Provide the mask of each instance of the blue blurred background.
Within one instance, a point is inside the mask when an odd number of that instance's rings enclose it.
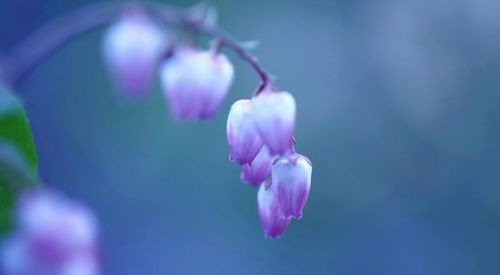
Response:
[[[298,151],[310,157],[313,163],[313,184],[303,219],[290,225],[285,236],[278,240],[265,240],[256,214],[256,190],[239,182],[239,168],[228,161],[225,126],[229,106],[237,99],[249,97],[258,84],[256,74],[233,54],[228,52],[237,72],[231,91],[214,122],[180,124],[172,121],[158,85],[145,100],[133,104],[120,101],[103,63],[100,50],[102,32],[93,32],[69,44],[37,69],[18,92],[26,104],[39,153],[40,175],[47,185],[62,189],[70,196],[90,205],[100,217],[105,274],[500,274],[500,1],[488,0],[275,1],[256,0],[252,1],[216,1],[222,27],[239,39],[258,39],[264,43],[254,52],[268,69],[279,78],[279,87],[294,94],[298,104],[296,137]],[[0,0],[0,50],[5,53],[51,18],[90,2],[58,0],[41,1]],[[190,6],[197,1],[170,1],[181,6]]]

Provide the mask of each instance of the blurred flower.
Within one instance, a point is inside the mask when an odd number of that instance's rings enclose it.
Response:
[[[276,198],[269,185],[272,182],[268,181],[261,184],[257,195],[258,211],[259,218],[264,231],[265,236],[269,238],[274,238],[281,237],[289,223],[290,219],[284,218],[282,210],[277,201]]]
[[[251,164],[242,165],[241,180],[244,182],[249,183],[254,186],[256,186],[264,181],[271,174],[272,164],[275,158],[270,155],[269,150],[266,146],[262,146],[258,153],[254,159]]]
[[[163,87],[167,96],[172,113],[175,118],[179,120],[210,119],[214,118],[219,107],[226,95],[233,79],[233,67],[225,55],[209,51],[205,51],[189,48],[184,48],[179,50],[163,64],[160,73]]]
[[[109,28],[105,36],[103,47],[104,57],[112,74],[120,88],[130,96],[139,96],[144,94],[150,85],[159,61],[162,55],[166,50],[168,46],[168,41],[166,32],[150,20],[141,11],[133,10],[123,16],[123,18]]]
[[[228,116],[227,127],[227,137],[230,153],[229,158],[231,161],[235,161],[242,165],[251,163],[263,145],[262,139],[257,131],[253,117],[252,106],[250,100],[237,100],[232,106]],[[260,179],[259,183],[263,181]]]
[[[295,101],[292,95],[286,92],[276,92],[268,90],[265,90],[252,99],[252,107],[257,128],[263,140],[265,145],[267,145],[272,155],[280,155],[289,151],[292,146],[292,137],[295,125],[295,118],[296,108]]]
[[[297,153],[294,153],[287,156],[282,157],[273,164],[272,171],[272,189],[283,211],[284,216],[288,218],[293,217],[299,220],[302,216],[302,210],[307,200],[311,183],[312,166],[309,159]]]
[[[9,275],[77,275],[94,275],[99,273],[98,262],[97,225],[96,219],[90,211],[83,206],[67,199],[57,193],[46,191],[29,191],[20,196],[17,209],[18,231],[6,243],[2,250],[1,258],[4,274]]]

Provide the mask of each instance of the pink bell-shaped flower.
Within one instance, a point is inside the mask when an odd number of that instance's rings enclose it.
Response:
[[[263,146],[258,153],[254,159],[251,164],[242,165],[241,180],[254,186],[258,185],[264,181],[270,176],[273,162],[275,157],[271,156],[267,147]]]
[[[214,118],[216,113],[227,93],[232,82],[234,73],[232,65],[225,55],[211,51],[205,51],[188,48],[184,48],[179,50],[163,64],[160,72],[163,87],[169,102],[171,112],[176,119],[181,120],[190,120],[199,119],[204,120]]]
[[[261,184],[258,193],[257,197],[258,211],[260,221],[264,231],[265,237],[274,238],[281,237],[289,223],[290,219],[284,217],[282,210],[276,198],[269,185],[271,181],[268,181]]]
[[[280,158],[273,164],[272,171],[272,189],[283,211],[284,217],[288,218],[293,217],[299,220],[302,216],[302,210],[307,200],[311,183],[312,166],[309,159],[297,153],[293,153],[291,154]]]
[[[229,160],[238,162],[241,165],[248,164],[252,162],[263,145],[263,142],[255,126],[255,123],[253,118],[252,105],[250,100],[237,100],[232,106],[229,113],[227,123],[227,138],[229,146],[230,155],[229,156]]]
[[[134,10],[126,14],[116,23],[108,29],[104,39],[103,50],[104,57],[111,73],[120,89],[129,96],[140,96],[144,94],[150,86],[158,64],[168,45],[166,32],[149,19],[140,11]]]
[[[265,145],[267,145],[272,155],[281,155],[287,153],[292,147],[292,140],[295,124],[296,105],[293,96],[286,92],[276,92],[268,90],[265,90],[252,99],[252,104],[254,116],[257,128],[263,140]]]
[[[66,199],[57,193],[44,191],[29,191],[21,196],[17,210],[18,230],[7,242],[2,251],[1,259],[3,272],[8,275],[27,274],[47,275],[52,274],[70,275],[72,274],[95,275],[99,274],[99,266],[97,236],[97,223],[95,217],[84,207]]]

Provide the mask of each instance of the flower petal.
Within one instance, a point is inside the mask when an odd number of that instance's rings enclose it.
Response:
[[[256,186],[261,183],[265,180],[270,176],[273,162],[275,158],[270,155],[269,150],[266,146],[263,146],[254,159],[251,164],[242,165],[241,180],[254,186]]]
[[[255,126],[252,113],[250,100],[239,100],[232,105],[232,106],[228,116],[227,127],[227,136],[230,154],[229,158],[231,161],[235,161],[242,165],[252,162],[263,145],[263,142]]]
[[[295,101],[292,95],[286,92],[280,92],[264,91],[252,99],[253,109],[256,125],[265,145],[267,145],[272,155],[279,155],[287,153],[292,148],[292,137],[294,132],[296,108]]]
[[[106,33],[103,45],[103,52],[105,60],[111,72],[120,88],[130,96],[142,96],[151,83],[154,72],[160,58],[168,45],[168,38],[165,31],[161,30],[158,26],[141,13],[136,11],[136,12],[124,15],[122,19],[110,27]]]
[[[232,65],[224,54],[214,54],[213,52],[197,50],[189,48],[185,48],[179,50],[162,65],[160,73],[164,90],[174,117],[179,120],[210,119],[215,117],[215,114],[226,95],[232,82],[234,72]]]
[[[273,165],[272,169],[273,191],[278,201],[282,208],[284,216],[288,218],[293,217],[299,220],[302,216],[302,210],[307,200],[310,188],[312,169],[311,162],[304,156],[295,153],[288,156],[283,157],[277,160]]]
[[[289,223],[290,219],[282,217],[284,216],[274,194],[269,186],[269,183],[262,183],[259,189],[257,197],[258,205],[258,212],[260,221],[263,228],[265,236],[269,238],[274,238],[281,237]]]

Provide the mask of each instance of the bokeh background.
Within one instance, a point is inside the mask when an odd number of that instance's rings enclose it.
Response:
[[[86,203],[97,213],[101,222],[104,274],[500,274],[500,1],[484,0],[276,1],[255,0],[251,1],[212,1],[218,8],[221,26],[240,40],[255,39],[264,42],[254,52],[268,69],[279,78],[279,87],[294,94],[298,104],[296,137],[298,151],[310,157],[313,163],[313,184],[303,219],[290,225],[285,236],[278,240],[265,240],[256,214],[256,190],[239,182],[239,168],[229,161],[224,128],[229,107],[236,99],[249,97],[259,82],[256,74],[233,54],[229,53],[238,73],[230,93],[214,122],[180,124],[172,121],[158,84],[143,101],[132,103],[119,100],[102,60],[100,44],[103,32],[93,32],[69,44],[43,64],[24,82],[18,92],[26,104],[39,153],[40,175],[47,185],[64,190],[69,196]],[[51,18],[90,2],[79,0],[22,1],[0,0],[0,50],[5,53]],[[190,6],[197,1],[170,1],[181,6]]]

